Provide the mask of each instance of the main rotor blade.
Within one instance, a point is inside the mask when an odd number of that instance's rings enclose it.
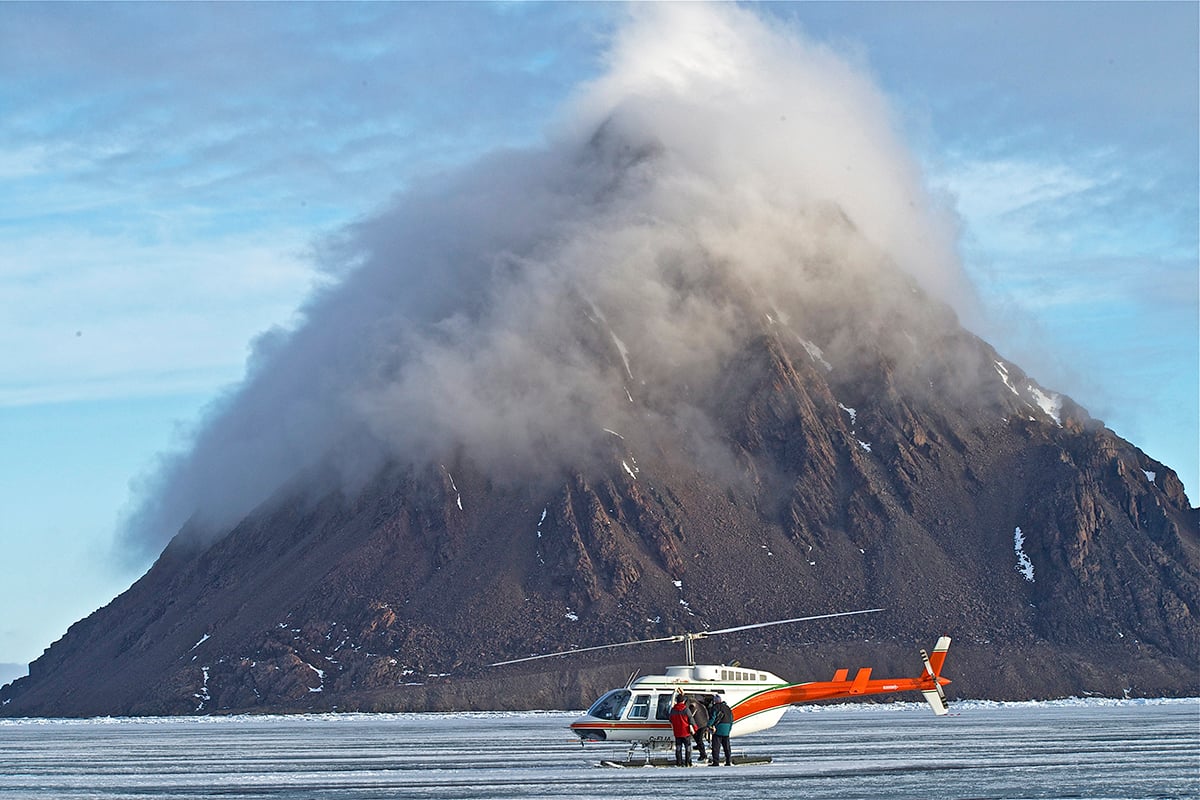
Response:
[[[642,644],[677,641],[682,641],[683,635],[670,636],[608,644],[567,650],[492,663],[486,666],[493,667],[578,653],[636,645]]]
[[[882,608],[870,609],[810,616],[727,628],[718,630],[686,633],[648,639],[638,640],[572,649],[492,663],[486,666],[495,667],[579,653],[644,644],[667,642],[679,642],[691,639],[699,639],[714,635],[777,625],[837,617],[873,613],[885,610]]]
[[[703,635],[708,636],[758,628],[777,625],[830,618],[879,612],[886,609],[880,608],[869,609],[847,612],[842,612],[796,618],[739,626],[716,630],[706,631]]]

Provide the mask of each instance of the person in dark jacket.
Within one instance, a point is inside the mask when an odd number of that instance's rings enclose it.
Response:
[[[718,766],[720,762],[720,754],[723,749],[724,755],[724,762],[726,766],[731,766],[731,751],[729,738],[734,720],[731,708],[725,702],[721,694],[716,694],[710,713],[709,723],[712,728],[712,740],[711,745],[712,757],[711,766]]]
[[[695,725],[695,732],[693,736],[693,740],[698,750],[699,758],[701,762],[707,761],[705,738],[708,732],[709,718],[708,710],[705,704],[694,698],[689,697],[686,704]]]
[[[694,721],[687,707],[685,697],[681,691],[675,698],[675,703],[670,712],[669,717],[675,739],[675,756],[676,766],[693,766],[691,751],[692,736],[696,729]]]

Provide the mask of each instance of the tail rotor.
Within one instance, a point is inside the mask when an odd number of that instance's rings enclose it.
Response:
[[[929,683],[929,688],[921,688],[925,700],[935,714],[940,716],[948,713],[946,696],[942,687],[948,680],[940,677],[940,673],[946,657],[950,642],[950,636],[941,636],[936,644],[931,657],[924,649],[920,651],[924,667],[922,678]]]

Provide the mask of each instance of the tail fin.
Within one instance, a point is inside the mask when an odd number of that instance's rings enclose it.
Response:
[[[938,640],[932,653],[929,657],[929,665],[934,676],[940,676],[941,670],[945,660],[951,640],[949,636],[942,636]]]
[[[936,715],[945,715],[947,711],[945,694],[942,688],[942,682],[950,682],[940,678],[940,673],[945,661],[950,642],[950,637],[942,635],[937,642],[931,656],[922,649],[921,654],[925,668],[923,677],[927,677],[932,684],[930,688],[921,690],[926,701]]]

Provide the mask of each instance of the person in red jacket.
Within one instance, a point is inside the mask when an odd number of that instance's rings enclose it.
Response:
[[[676,766],[693,766],[691,750],[692,736],[697,730],[695,722],[687,707],[685,695],[681,692],[676,694],[675,701],[669,716],[675,740],[675,756]]]

